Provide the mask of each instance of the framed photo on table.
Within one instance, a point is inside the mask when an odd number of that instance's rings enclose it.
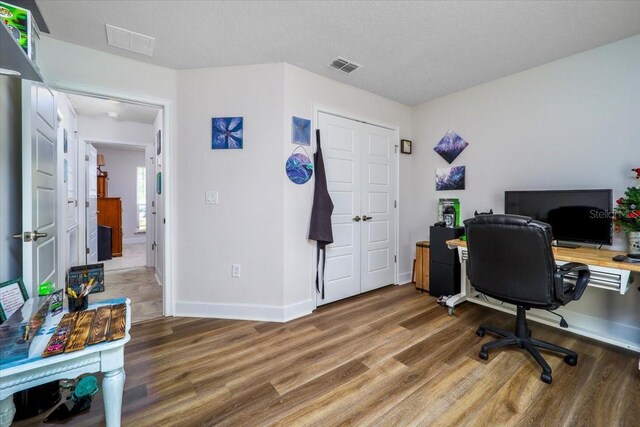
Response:
[[[0,283],[0,322],[4,322],[17,310],[26,302],[29,297],[29,295],[21,278],[15,279]]]

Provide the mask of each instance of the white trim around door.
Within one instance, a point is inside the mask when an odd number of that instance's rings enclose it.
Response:
[[[394,175],[393,179],[395,188],[395,193],[394,226],[395,230],[394,235],[394,248],[396,259],[393,276],[394,284],[399,284],[399,267],[400,263],[399,254],[399,211],[401,206],[399,180],[399,127],[400,126],[371,119],[323,105],[314,104],[313,111],[314,128],[318,127],[320,113],[327,114],[350,120],[359,122],[393,131],[395,157],[394,160]],[[311,288],[312,295],[316,296],[315,281],[315,270],[316,250],[314,245],[310,252],[311,265],[313,266],[309,280]],[[315,297],[312,299],[314,303],[314,308],[317,308],[317,302]]]
[[[173,316],[175,311],[175,301],[173,287],[175,281],[173,263],[173,250],[175,238],[173,231],[173,220],[174,216],[173,195],[172,151],[173,131],[172,121],[173,113],[173,102],[170,100],[135,94],[73,82],[58,80],[51,80],[47,82],[52,89],[63,92],[108,99],[115,99],[127,102],[156,107],[163,110],[163,190],[165,201],[165,209],[164,216],[165,222],[164,245],[163,316]]]

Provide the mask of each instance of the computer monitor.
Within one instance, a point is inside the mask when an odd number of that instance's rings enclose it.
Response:
[[[539,191],[505,191],[505,213],[528,216],[551,225],[554,239],[561,241],[611,245],[613,228],[612,213],[613,196],[610,188],[589,190],[561,190]],[[574,244],[568,247],[576,247]]]

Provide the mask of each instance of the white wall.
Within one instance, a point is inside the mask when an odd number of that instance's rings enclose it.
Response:
[[[12,234],[22,231],[22,184],[21,151],[21,84],[19,79],[0,75],[0,282],[16,278],[22,275],[22,244],[20,240],[12,239]]]
[[[283,183],[284,179],[281,144],[283,139],[284,71],[283,64],[261,65],[191,70],[178,72],[178,119],[180,127],[175,154],[177,193],[180,220],[177,225],[175,258],[177,275],[180,279],[176,293],[176,312],[180,314],[225,316],[226,310],[236,310],[230,317],[243,317],[242,311],[246,308],[247,317],[269,317],[273,310],[281,309],[283,302]],[[243,116],[244,132],[243,149],[211,150],[211,118],[216,117],[230,117]],[[219,205],[204,205],[206,190],[219,191]],[[234,263],[241,265],[241,278],[231,278],[231,268]]]
[[[285,306],[292,308],[303,301],[315,301],[315,291],[312,292],[312,284],[315,277],[315,242],[307,240],[313,196],[313,179],[304,185],[297,185],[286,179],[284,171],[284,164],[296,145],[291,144],[291,116],[312,119],[312,147],[307,147],[310,157],[315,150],[315,131],[317,117],[313,117],[315,108],[324,107],[352,117],[379,124],[384,124],[399,128],[399,136],[403,139],[411,139],[411,108],[379,96],[326,78],[285,63],[285,103],[283,148],[280,163],[281,174],[285,177],[284,194],[284,215],[285,233],[284,237],[285,283]],[[409,183],[412,165],[411,156],[400,155],[399,179],[400,183],[399,205],[400,225],[399,239],[400,245],[399,261],[400,283],[405,283],[411,280],[412,257],[408,220],[411,209],[411,189]]]
[[[136,243],[144,243],[146,240],[145,234],[137,233],[137,195],[136,191],[137,187],[137,167],[145,167],[145,151],[124,148],[120,148],[116,145],[107,148],[101,145],[97,147],[97,152],[104,155],[106,165],[101,169],[108,172],[108,197],[120,197],[122,202],[122,217],[123,239],[123,244]]]
[[[459,92],[415,107],[413,116],[415,153],[413,157],[413,191],[417,197],[417,205],[412,220],[412,234],[414,241],[427,238],[428,228],[435,220],[435,204],[438,197],[460,197],[463,219],[472,216],[474,210],[504,212],[504,190],[606,188],[612,188],[617,199],[633,181],[631,169],[640,163],[640,119],[640,36],[636,36]],[[432,149],[448,129],[455,130],[470,143],[452,165],[466,165],[466,190],[436,193],[434,179],[435,169],[448,164]],[[616,248],[625,246],[621,235],[615,238]]]
[[[100,118],[89,117],[80,115],[78,122],[78,131],[80,138],[88,141],[111,142],[127,143],[139,145],[150,145],[154,144],[154,129],[152,124],[124,121],[115,120],[108,117]]]
[[[412,191],[416,198],[411,220],[411,241],[428,240],[428,227],[435,222],[435,204],[438,197],[460,197],[463,218],[472,217],[474,210],[504,212],[504,191],[522,189],[557,189],[612,188],[617,199],[628,186],[635,184],[631,168],[640,166],[640,35],[617,42],[437,99],[413,108],[414,143]],[[628,325],[640,325],[640,294],[634,285],[627,295],[621,296],[605,290],[589,288],[580,302],[568,305],[566,309],[582,312]],[[432,149],[448,129],[453,129],[469,141],[469,145],[453,164],[467,166],[466,190],[451,192],[436,192],[434,181],[435,168],[448,166]],[[614,243],[617,248],[625,248],[625,238],[617,234]]]

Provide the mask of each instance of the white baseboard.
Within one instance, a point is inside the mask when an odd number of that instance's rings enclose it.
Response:
[[[154,269],[154,275],[157,282],[160,287],[163,287],[163,283],[158,274],[158,271]]]
[[[133,238],[127,238],[123,239],[123,244],[133,244],[146,243],[146,237],[135,237]]]
[[[412,277],[412,273],[410,270],[409,272],[401,273],[400,272],[399,279],[399,284],[406,284],[411,282]]]
[[[174,316],[191,317],[200,317],[245,320],[280,322],[285,322],[311,313],[313,309],[312,300],[307,300],[286,306],[282,306],[258,304],[237,304],[215,303],[206,303],[190,301],[176,301],[175,308]]]
[[[307,300],[285,306],[283,308],[283,321],[287,322],[294,319],[310,314],[314,309],[313,299],[309,299]]]

